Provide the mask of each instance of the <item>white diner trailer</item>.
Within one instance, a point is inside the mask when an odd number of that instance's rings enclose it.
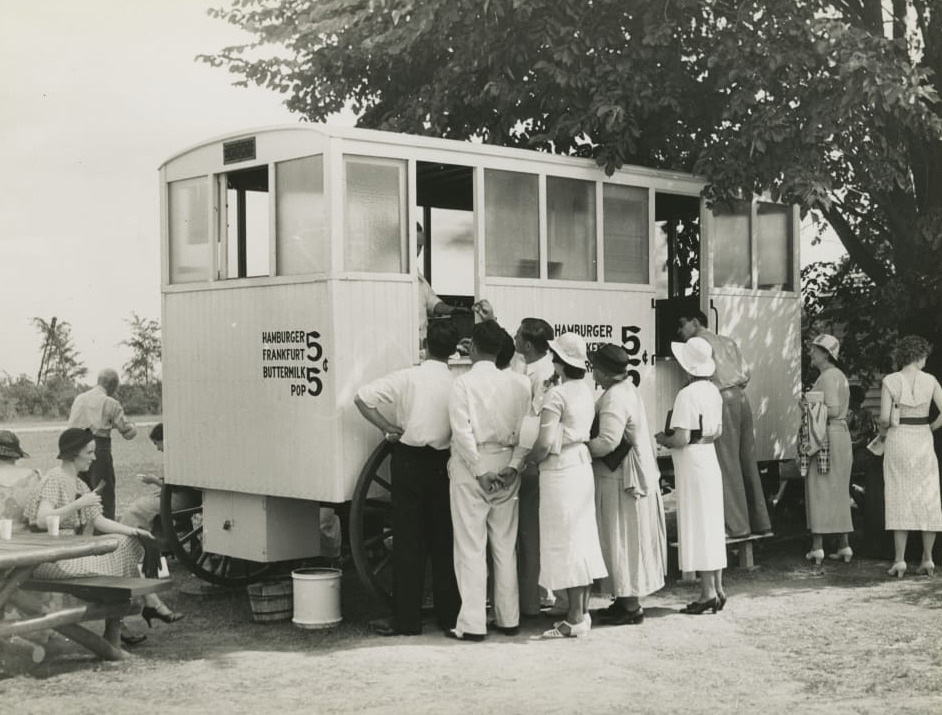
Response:
[[[167,436],[165,514],[173,519],[176,547],[196,574],[221,583],[256,577],[270,563],[318,556],[321,506],[351,507],[350,536],[357,567],[376,588],[389,562],[390,531],[381,491],[391,489],[381,435],[354,409],[353,394],[366,381],[420,361],[418,276],[421,272],[446,302],[467,305],[486,297],[511,335],[523,317],[544,317],[558,333],[574,329],[591,344],[622,343],[633,356],[632,372],[654,424],[661,425],[683,378],[668,352],[680,305],[701,307],[716,330],[737,340],[754,371],[748,390],[755,411],[759,460],[794,458],[800,384],[799,219],[796,208],[759,200],[710,211],[700,197],[703,181],[682,173],[627,167],[608,176],[592,161],[474,143],[321,125],[300,125],[247,131],[206,141],[174,155],[160,168],[164,417]],[[171,513],[170,494],[183,490],[203,496],[200,504]],[[420,223],[427,238],[421,253],[416,242]]]

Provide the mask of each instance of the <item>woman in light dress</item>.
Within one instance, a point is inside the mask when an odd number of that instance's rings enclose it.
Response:
[[[60,466],[53,469],[43,477],[28,500],[24,514],[31,527],[40,531],[47,530],[47,516],[59,516],[61,533],[99,533],[117,536],[119,547],[113,552],[41,564],[34,573],[36,578],[49,579],[67,579],[86,576],[107,576],[139,578],[138,566],[142,561],[144,549],[139,537],[153,538],[145,529],[124,525],[104,517],[99,494],[89,489],[78,474],[87,470],[95,458],[95,441],[90,429],[67,428],[58,439]],[[169,610],[154,593],[143,596],[145,606],[141,615],[150,622],[151,617],[165,620]],[[145,636],[122,632],[121,639],[128,646],[144,641]]]
[[[942,389],[935,377],[922,371],[932,347],[926,340],[918,336],[902,337],[893,351],[893,359],[898,371],[883,378],[881,397],[880,426],[886,433],[884,460],[885,500],[885,528],[894,532],[895,560],[888,573],[901,578],[906,571],[905,552],[909,530],[921,531],[923,551],[919,572],[932,576],[935,566],[932,560],[932,550],[937,532],[942,530],[942,502],[940,498],[939,469],[933,446],[932,431],[942,426],[942,414],[930,425],[929,410],[931,401],[942,412]]]
[[[672,342],[672,351],[679,364],[690,375],[690,382],[680,390],[675,400],[669,426],[672,433],[659,433],[654,437],[658,443],[671,449],[676,478],[679,565],[682,571],[698,571],[700,576],[700,596],[681,611],[695,616],[709,610],[715,613],[726,605],[726,596],[722,583],[722,571],[727,565],[722,475],[713,443],[722,431],[722,395],[710,379],[716,370],[710,344],[702,338],[694,337],[684,343]]]
[[[620,346],[607,343],[592,356],[593,376],[597,385],[605,391],[596,404],[599,435],[589,441],[595,479],[596,516],[602,553],[609,576],[602,581],[601,589],[616,598],[610,607],[601,612],[602,619],[613,625],[638,624],[645,618],[640,599],[664,587],[667,556],[666,527],[653,440],[640,394],[632,382],[627,379],[628,352]],[[616,450],[623,439],[632,450],[611,470],[603,458]]]
[[[568,610],[565,619],[543,634],[545,638],[577,637],[587,634],[591,626],[588,610],[589,590],[593,580],[607,575],[601,551],[595,515],[594,484],[590,455],[586,446],[595,414],[593,393],[584,380],[587,358],[585,342],[575,333],[566,333],[549,342],[554,364],[560,383],[546,393],[540,415],[540,433],[526,459],[525,469],[531,464],[538,464],[540,475],[540,585],[549,590],[565,590],[568,597]]]
[[[827,432],[829,465],[826,472],[822,471],[817,456],[811,457],[806,478],[806,505],[808,526],[812,534],[812,547],[805,557],[819,565],[824,557],[824,535],[838,535],[838,550],[830,556],[850,563],[853,553],[848,541],[848,533],[853,531],[849,493],[850,478],[853,459],[851,436],[846,421],[850,394],[848,382],[838,363],[840,345],[836,337],[822,333],[814,339],[809,348],[811,364],[821,372],[811,391],[822,393],[828,416]]]
[[[17,460],[30,456],[21,447],[17,434],[3,429],[0,433],[0,518],[12,519],[14,530],[25,527],[23,512],[29,494],[39,481],[39,475],[36,469],[16,465]]]

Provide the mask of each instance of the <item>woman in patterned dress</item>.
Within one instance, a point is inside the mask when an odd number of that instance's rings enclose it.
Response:
[[[80,472],[86,471],[95,458],[95,440],[89,429],[69,428],[61,434],[58,441],[60,466],[47,473],[31,495],[24,511],[24,516],[32,528],[46,530],[46,517],[56,515],[60,516],[60,532],[91,534],[93,530],[118,537],[119,547],[113,552],[41,564],[34,573],[37,578],[50,579],[65,579],[89,576],[139,577],[138,567],[144,555],[144,549],[138,537],[154,538],[145,530],[118,523],[104,517],[99,494],[91,491],[79,476]],[[145,607],[141,615],[146,619],[158,618],[167,622],[180,619],[154,593],[144,596]],[[143,637],[122,633],[122,640],[129,645],[142,641]]]
[[[932,431],[942,426],[942,414],[930,424],[928,415],[931,401],[942,411],[942,389],[935,377],[922,371],[932,346],[920,336],[904,336],[893,351],[893,360],[899,371],[886,376],[883,381],[881,396],[880,426],[886,433],[884,464],[886,529],[894,532],[895,561],[888,573],[901,578],[906,571],[905,552],[909,530],[922,531],[923,552],[919,573],[934,574],[932,551],[937,531],[942,531],[942,501],[940,497],[939,468],[933,445]]]
[[[818,459],[811,458],[806,479],[806,505],[808,526],[812,534],[812,548],[804,557],[820,565],[824,557],[824,536],[830,534],[838,535],[838,550],[830,557],[850,563],[853,553],[848,541],[848,535],[853,529],[849,493],[850,477],[853,457],[851,439],[846,420],[850,393],[847,378],[838,365],[839,342],[833,335],[821,334],[814,339],[809,348],[810,363],[821,372],[811,391],[822,393],[828,416],[827,427],[829,464],[826,472],[821,470]]]

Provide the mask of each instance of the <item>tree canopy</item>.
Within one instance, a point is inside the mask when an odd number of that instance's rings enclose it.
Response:
[[[893,327],[942,340],[942,0],[632,0],[237,0],[215,15],[256,35],[256,43],[226,48],[202,59],[238,74],[240,84],[253,83],[287,94],[287,107],[316,122],[349,105],[358,113],[360,126],[460,139],[475,137],[487,142],[594,157],[608,172],[626,163],[691,171],[707,178],[709,201],[727,201],[763,193],[820,213],[845,245],[851,261],[843,270],[863,280],[866,303],[882,306],[892,299]],[[845,280],[836,272],[820,274],[822,291],[840,291]],[[856,308],[851,294],[840,305],[852,313]]]

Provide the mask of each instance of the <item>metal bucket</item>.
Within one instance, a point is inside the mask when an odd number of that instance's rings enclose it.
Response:
[[[283,578],[283,580],[262,582],[248,585],[247,590],[251,608],[253,622],[276,622],[290,619],[293,611],[292,581]]]
[[[342,570],[327,568],[302,568],[292,571],[294,590],[294,614],[292,622],[299,627],[309,629],[321,629],[331,627],[341,622],[341,584]]]

